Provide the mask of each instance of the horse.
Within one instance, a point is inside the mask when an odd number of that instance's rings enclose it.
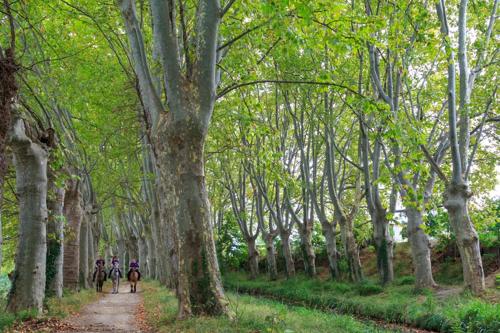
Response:
[[[104,281],[106,281],[106,275],[107,275],[104,267],[102,264],[98,264],[97,269],[96,276],[96,292],[102,292],[102,289]]]
[[[135,268],[132,268],[132,271],[130,272],[129,279],[130,284],[131,288],[131,293],[136,293],[136,290],[137,282],[139,279],[139,274]]]
[[[118,268],[114,267],[111,270],[109,275],[112,281],[113,285],[113,294],[117,294],[119,289],[120,279],[120,272]]]

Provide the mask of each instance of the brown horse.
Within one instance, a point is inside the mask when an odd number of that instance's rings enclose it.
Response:
[[[98,292],[102,292],[102,289],[104,281],[106,281],[106,274],[107,276],[104,266],[101,264],[100,263],[97,267],[96,278],[96,291]]]
[[[137,282],[139,279],[139,274],[135,268],[133,268],[129,276],[129,280],[131,287],[131,293],[135,293],[136,291]]]

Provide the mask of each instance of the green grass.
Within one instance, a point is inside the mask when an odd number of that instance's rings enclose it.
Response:
[[[144,304],[147,320],[154,332],[194,332],[198,333],[227,332],[267,332],[271,333],[314,332],[320,333],[324,332],[353,333],[390,332],[389,330],[375,327],[370,324],[358,321],[349,316],[334,314],[298,306],[289,306],[279,302],[243,295],[229,293],[230,307],[234,315],[234,320],[226,317],[208,317],[194,318],[180,321],[176,320],[178,302],[171,292],[161,286],[156,282],[143,282],[142,287],[144,291]]]
[[[244,293],[260,294],[294,304],[301,303],[309,307],[331,310],[396,323],[405,324],[420,328],[444,332],[467,332],[498,333],[500,329],[500,305],[491,303],[466,295],[452,293],[448,296],[437,295],[431,291],[414,292],[412,277],[402,277],[384,288],[370,281],[359,284],[325,281],[317,279],[310,279],[300,276],[290,280],[268,281],[264,276],[250,281],[244,273],[229,273],[224,276],[224,284],[227,289]]]

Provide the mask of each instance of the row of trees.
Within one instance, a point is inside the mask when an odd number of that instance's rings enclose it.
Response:
[[[41,308],[46,290],[61,295],[61,284],[73,288],[88,286],[93,261],[99,253],[120,255],[123,263],[136,256],[147,274],[177,291],[180,319],[191,315],[228,313],[216,255],[213,224],[225,224],[224,217],[233,214],[247,244],[251,276],[258,275],[258,241],[265,242],[269,278],[277,279],[275,239],[279,236],[287,277],[296,274],[290,239],[298,232],[307,274],[316,275],[315,251],[312,241],[314,226],[319,223],[326,245],[331,277],[340,280],[339,257],[343,256],[348,264],[348,279],[359,282],[363,276],[356,230],[370,221],[381,283],[393,281],[393,241],[389,225],[402,204],[411,248],[417,288],[434,287],[428,235],[424,226],[425,211],[442,204],[447,209],[461,255],[465,284],[478,294],[485,288],[478,237],[468,211],[471,184],[479,190],[492,188],[485,180],[494,167],[490,143],[497,140],[494,133],[496,93],[495,46],[491,41],[499,1],[470,3],[465,0],[453,4],[404,1],[390,3],[379,1],[287,1],[245,2],[208,0],[190,1],[149,1],[119,0],[115,5],[90,0],[66,1],[49,8],[42,2],[4,1],[2,16],[9,25],[2,25],[1,71],[0,186],[6,178],[11,151],[14,157],[17,190],[8,193],[19,210],[19,228],[13,285],[8,309]],[[458,76],[455,72],[455,47],[458,45]],[[445,194],[443,202],[435,194]]]

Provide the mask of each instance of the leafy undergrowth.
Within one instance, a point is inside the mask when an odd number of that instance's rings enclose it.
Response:
[[[369,281],[358,284],[354,284],[310,279],[300,276],[288,280],[270,281],[263,276],[251,281],[244,273],[227,273],[224,278],[224,284],[227,289],[243,293],[263,295],[289,303],[300,304],[309,307],[333,310],[343,313],[380,320],[387,322],[403,324],[423,329],[444,332],[496,333],[500,332],[500,304],[491,303],[458,292],[444,293],[430,291],[414,292],[412,276],[400,278],[390,285],[383,288],[379,285]]]
[[[35,312],[31,311],[24,311],[14,314],[5,312],[6,301],[6,297],[0,297],[0,332],[9,332],[9,330],[17,332],[38,332],[42,327],[47,329],[57,327],[62,327],[65,325],[59,319],[79,311],[85,305],[96,300],[99,297],[93,289],[88,289],[78,292],[70,292],[65,290],[63,298],[59,299],[55,298],[51,298],[47,299],[44,305],[44,310],[43,314],[37,316]]]
[[[238,295],[229,293],[230,307],[234,315],[234,320],[227,317],[206,317],[194,318],[180,321],[176,320],[177,310],[177,300],[170,291],[162,287],[156,282],[143,282],[142,287],[144,291],[144,303],[148,324],[153,328],[154,332],[194,332],[198,333],[209,332],[250,332],[254,333],[261,332],[277,333],[308,332],[334,332],[343,333],[351,332],[355,333],[390,332],[388,330],[372,326],[344,315],[338,315],[296,306],[288,306],[278,302],[244,295]]]

